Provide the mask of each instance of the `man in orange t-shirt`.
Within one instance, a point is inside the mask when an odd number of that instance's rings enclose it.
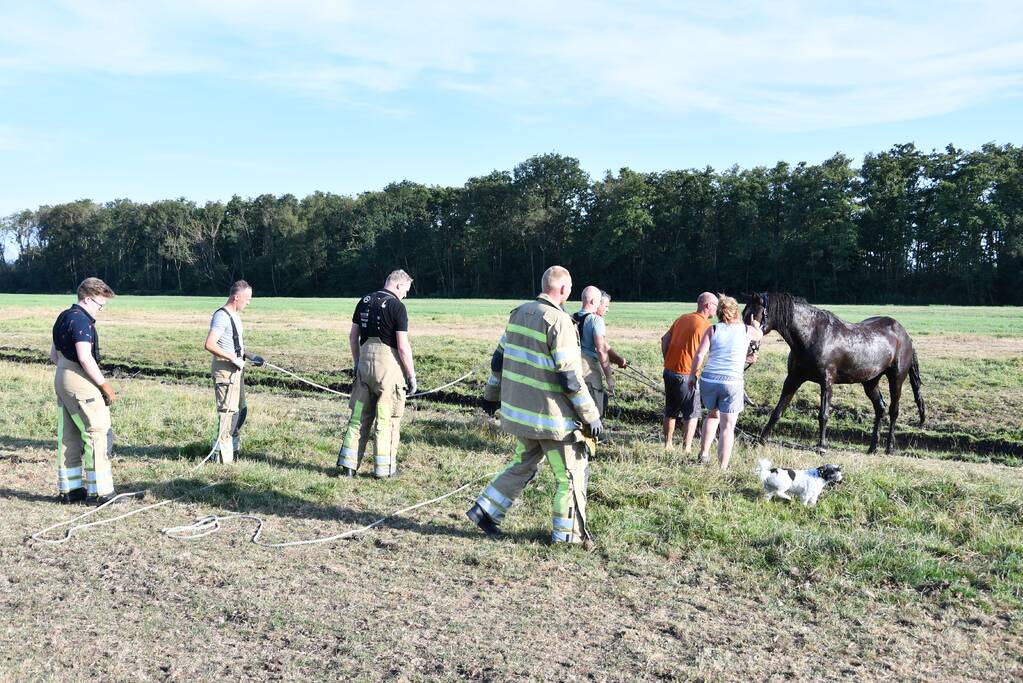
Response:
[[[702,336],[710,325],[709,319],[713,317],[718,305],[718,298],[708,291],[698,296],[696,311],[679,317],[661,339],[662,356],[664,360],[665,407],[663,425],[664,443],[665,449],[671,450],[676,420],[680,418],[685,420],[684,448],[687,453],[691,452],[692,443],[701,409],[698,383],[694,389],[688,388],[686,380],[691,370],[691,365]]]

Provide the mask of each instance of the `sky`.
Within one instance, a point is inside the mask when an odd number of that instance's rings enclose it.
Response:
[[[820,162],[839,151],[855,159],[908,141],[925,150],[1023,142],[1023,1],[882,2],[766,1],[703,2],[617,1],[418,2],[297,0],[45,1],[0,0],[0,214],[78,199],[147,201],[183,197],[200,202],[266,193],[304,196],[316,191],[356,194],[402,180],[451,186],[549,151],[575,157],[593,178],[626,167],[639,171]]]

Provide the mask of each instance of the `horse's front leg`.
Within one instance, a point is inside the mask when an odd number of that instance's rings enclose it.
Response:
[[[794,396],[805,380],[789,375],[784,382],[781,395],[778,402],[760,436],[758,441],[761,445],[766,442],[767,438],[774,426],[788,406]]]
[[[832,396],[832,379],[826,378],[821,384],[821,395],[819,413],[819,431],[818,448],[823,451],[827,448],[826,439],[826,429]]]

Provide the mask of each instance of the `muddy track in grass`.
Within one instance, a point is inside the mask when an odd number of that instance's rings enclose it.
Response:
[[[958,433],[909,433],[896,429],[897,443],[909,447],[953,453],[961,452],[976,455],[992,463],[1020,466],[1023,458],[1023,443],[1012,440]],[[117,378],[165,378],[192,383],[206,383],[209,379],[208,372],[176,367],[140,365],[121,361],[103,361],[105,371]],[[864,424],[863,428],[828,425],[828,435],[833,440],[865,447],[869,444],[872,417],[860,415],[859,411],[838,409],[832,411],[833,418],[858,420]],[[246,376],[246,386],[263,387],[315,394],[322,393],[297,380],[285,376],[260,373]],[[609,415],[613,420],[634,424],[660,423],[662,412],[643,408],[611,406]],[[816,437],[816,427],[780,422],[774,430],[774,436],[780,439],[798,439],[807,447],[812,447]],[[8,347],[0,350],[0,360],[26,364],[49,365],[51,360],[34,349]],[[441,391],[420,399],[427,402],[466,407],[479,405],[477,396],[454,391]],[[747,409],[746,413],[758,416],[753,426],[747,418],[740,426],[756,436],[772,410],[770,406],[758,406]],[[346,393],[351,392],[351,382],[341,383],[325,380],[317,382],[335,391]],[[816,416],[816,408],[793,403],[788,412]],[[963,457],[954,459],[974,461],[978,458]],[[882,427],[882,445],[885,431]]]

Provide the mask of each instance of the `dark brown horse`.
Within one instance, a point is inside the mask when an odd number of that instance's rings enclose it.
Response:
[[[786,377],[779,400],[760,436],[763,443],[801,385],[808,381],[819,384],[821,388],[818,448],[826,449],[826,428],[834,384],[861,383],[876,412],[869,453],[876,452],[885,403],[878,385],[882,377],[887,377],[890,392],[889,425],[886,450],[890,455],[894,450],[894,432],[904,380],[909,377],[922,426],[925,418],[924,404],[920,391],[921,383],[918,360],[911,338],[899,322],[889,317],[872,317],[857,323],[846,323],[830,312],[811,305],[804,300],[785,293],[767,293],[753,294],[743,312],[746,323],[759,322],[765,335],[775,329],[790,347]]]

